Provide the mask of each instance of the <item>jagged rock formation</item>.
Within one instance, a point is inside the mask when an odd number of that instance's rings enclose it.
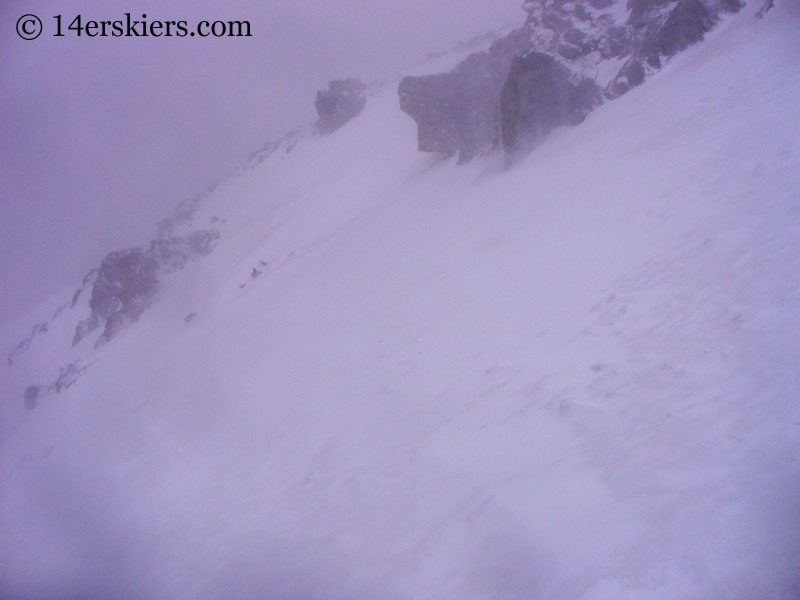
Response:
[[[136,322],[146,308],[149,301],[158,288],[159,283],[156,274],[158,266],[157,260],[139,247],[110,253],[103,259],[93,288],[89,304],[92,312],[86,327],[78,329],[84,334],[91,332],[101,323],[105,323],[104,338],[109,340],[121,326],[125,320]]]
[[[201,230],[182,237],[172,237],[168,239],[161,239],[151,242],[149,252],[159,263],[159,267],[167,273],[183,269],[191,258],[209,254],[214,248],[219,238],[219,230]]]
[[[404,77],[398,88],[401,109],[417,121],[419,150],[450,155],[458,153],[460,162],[464,162],[502,142],[508,152],[518,152],[530,147],[554,127],[579,123],[591,109],[604,100],[616,98],[640,84],[668,58],[701,39],[718,21],[722,13],[738,11],[741,6],[740,0],[629,0],[623,5],[623,0],[527,0],[522,4],[528,15],[525,25],[492,44],[487,52],[473,54],[446,74]]]
[[[100,267],[92,270],[84,278],[81,286],[73,295],[69,302],[59,307],[54,313],[52,322],[40,323],[32,328],[30,336],[20,342],[8,355],[8,366],[13,366],[20,357],[28,351],[35,339],[49,333],[51,324],[66,310],[75,308],[85,291],[91,290],[88,305],[91,315],[77,324],[72,342],[73,348],[84,338],[102,326],[103,330],[95,345],[109,341],[116,333],[128,323],[137,321],[150,305],[161,285],[161,276],[184,268],[191,259],[208,254],[213,250],[220,236],[219,230],[199,230],[185,236],[176,236],[152,241],[147,248],[133,248],[109,253],[102,261]],[[31,410],[37,406],[45,395],[58,394],[72,386],[91,365],[77,360],[62,367],[56,380],[48,385],[30,385],[24,390],[23,399],[26,409]]]
[[[514,59],[501,93],[501,123],[504,147],[511,152],[525,149],[558,125],[575,125],[584,120],[586,114],[600,102],[600,90],[592,79],[576,77],[551,55],[531,51]]]
[[[175,230],[192,222],[202,203],[212,192],[217,189],[219,182],[214,182],[202,192],[191,198],[180,201],[174,210],[172,215],[162,220],[157,223],[157,237],[160,239],[167,239],[175,235]],[[218,217],[213,217],[210,222],[213,225],[220,220]]]
[[[38,323],[32,327],[30,335],[19,343],[8,355],[7,362],[9,366],[13,366],[18,357],[28,351],[33,341],[36,337],[45,333],[48,331],[48,323]]]
[[[77,382],[91,365],[84,365],[79,361],[75,361],[65,366],[62,366],[60,370],[59,375],[55,382],[50,386],[49,391],[57,394],[67,389]]]
[[[52,316],[52,321],[38,323],[32,327],[30,335],[18,343],[16,347],[10,351],[7,357],[7,362],[9,366],[13,366],[24,354],[28,352],[35,341],[49,332],[53,321],[57,319],[66,311],[70,309],[74,309],[85,291],[91,288],[97,276],[97,269],[93,269],[84,278],[80,287],[74,292],[70,301],[58,307],[54,312]]]
[[[359,114],[363,109],[366,103],[366,92],[367,86],[357,79],[350,78],[348,79],[331,81],[327,90],[321,90],[317,92],[315,106],[318,116],[317,127],[320,133],[327,134],[334,131]]]
[[[174,211],[173,215],[160,221],[157,225],[157,231],[159,239],[164,239],[172,236],[176,226],[190,222],[198,210],[203,194],[193,198],[181,201]]]
[[[91,311],[91,316],[77,325],[72,344],[76,344],[103,324],[104,330],[99,341],[108,341],[126,322],[136,322],[149,305],[160,285],[159,272],[167,273],[184,268],[191,258],[207,254],[212,251],[219,237],[218,230],[202,230],[183,237],[154,240],[148,249],[136,248],[112,252],[104,258],[95,277],[89,304]]]
[[[28,410],[32,410],[37,407],[44,396],[58,394],[68,389],[78,381],[89,368],[92,364],[82,364],[81,361],[75,361],[60,368],[59,374],[55,381],[49,385],[31,385],[26,388],[23,394],[24,407]]]

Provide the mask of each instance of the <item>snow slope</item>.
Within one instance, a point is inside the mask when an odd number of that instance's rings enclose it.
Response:
[[[598,109],[579,127],[558,130],[522,163],[504,170],[499,156],[461,166],[415,152],[415,124],[398,110],[394,85],[375,93],[363,114],[330,137],[305,139],[253,163],[220,186],[203,204],[194,225],[224,218],[217,250],[173,276],[155,307],[106,346],[67,348],[76,316],[35,342],[20,364],[3,367],[0,462],[0,596],[14,598],[531,599],[792,599],[800,597],[800,176],[800,46],[798,5],[784,1],[760,21],[750,6],[672,62],[647,84]],[[73,386],[26,413],[20,397],[24,386],[79,358],[89,367]]]

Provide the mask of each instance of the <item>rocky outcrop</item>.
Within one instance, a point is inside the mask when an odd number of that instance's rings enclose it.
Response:
[[[681,0],[669,14],[663,25],[658,31],[656,38],[658,52],[664,56],[672,56],[691,45],[702,40],[704,36],[716,23],[716,17],[698,0]]]
[[[8,355],[7,362],[9,366],[13,366],[16,360],[22,355],[29,350],[35,338],[46,333],[48,330],[48,323],[38,323],[32,327],[30,335],[19,343]]]
[[[703,40],[705,34],[717,24],[722,14],[740,10],[743,5],[741,0],[680,0],[676,2],[669,0],[628,0],[629,15],[626,22],[626,26],[632,47],[629,59],[616,76],[608,85],[607,94],[609,98],[615,98],[643,82],[648,74],[661,67],[664,59],[672,56],[694,44]]]
[[[157,277],[158,261],[147,252],[139,248],[112,252],[103,259],[92,292],[89,304],[94,318],[101,321],[106,321],[120,315],[126,315],[132,320],[136,320],[144,309],[148,300],[157,291],[159,282]]]
[[[646,71],[645,67],[640,59],[633,57],[626,62],[612,81],[608,85],[606,92],[607,97],[615,98],[621,95],[644,82],[646,75]]]
[[[185,236],[174,236],[152,241],[148,248],[134,248],[112,252],[103,259],[99,268],[93,270],[84,278],[82,286],[73,295],[71,301],[57,310],[52,318],[56,319],[63,310],[74,308],[85,291],[91,290],[88,305],[91,315],[77,324],[72,341],[73,347],[102,326],[102,332],[96,341],[96,346],[110,340],[129,323],[136,322],[150,305],[161,286],[163,276],[184,268],[191,259],[208,254],[213,250],[220,236],[218,230],[200,230]],[[22,393],[25,409],[32,410],[41,402],[44,395],[58,394],[72,386],[90,366],[78,360],[62,367],[57,379],[50,385],[31,385]],[[33,327],[30,336],[21,342],[8,356],[8,365],[14,365],[16,360],[29,349],[34,339],[47,333],[50,328],[48,323],[41,323]]]
[[[555,126],[579,124],[589,111],[604,100],[613,99],[639,85],[668,58],[700,40],[718,21],[722,13],[739,10],[742,0],[527,0],[523,4],[527,17],[525,25],[493,43],[487,52],[473,54],[448,73],[403,78],[398,89],[401,108],[417,122],[419,150],[450,155],[458,153],[460,163],[493,148],[501,138],[506,151],[517,152],[528,148]]]
[[[327,90],[321,90],[317,92],[315,106],[318,116],[317,127],[320,133],[328,134],[334,131],[359,114],[363,109],[366,103],[366,92],[367,86],[357,79],[352,78],[341,80],[335,80],[330,82]]]
[[[714,10],[699,0],[680,0],[676,3],[662,0],[632,0],[628,24],[631,38],[634,42],[634,57],[653,68],[660,68],[663,58],[672,56],[691,45],[702,40],[704,36],[717,22],[720,9]]]
[[[458,153],[460,162],[469,160],[495,143],[497,138],[498,76],[488,53],[479,53],[471,56],[447,74],[403,78],[399,86],[400,108],[416,120],[418,127],[418,148],[422,151],[452,155]]]
[[[127,323],[137,321],[149,305],[160,286],[160,274],[182,269],[191,258],[211,253],[219,237],[219,232],[215,230],[196,231],[186,237],[175,237],[153,241],[148,249],[136,248],[112,252],[104,258],[96,274],[89,303],[91,311],[90,317],[77,325],[73,341],[73,346],[102,325],[104,329],[99,341],[108,341]]]
[[[585,117],[600,101],[601,96],[599,87],[590,79],[577,77],[551,55],[537,52],[531,52],[514,59],[501,94],[501,123],[504,148],[509,152],[515,152],[529,148],[554,128],[561,125],[575,125],[583,121]]]
[[[84,364],[80,361],[75,361],[60,368],[59,374],[55,381],[49,385],[31,385],[26,388],[23,394],[23,399],[24,405],[27,410],[32,410],[37,407],[44,397],[60,393],[68,389],[78,381],[90,367],[92,364]]]
[[[418,130],[418,150],[426,152],[434,152],[448,156],[458,154],[459,163],[466,162],[496,146],[500,139],[500,91],[512,60],[516,53],[529,46],[529,41],[521,29],[505,38],[494,42],[487,51],[472,54],[448,73],[422,76],[411,76],[401,79],[398,90],[401,109],[416,121]]]
[[[219,231],[213,230],[202,230],[193,232],[187,236],[176,236],[166,239],[154,240],[150,245],[149,253],[158,263],[161,270],[168,273],[184,268],[189,260],[195,257],[207,255],[213,250],[219,239]]]

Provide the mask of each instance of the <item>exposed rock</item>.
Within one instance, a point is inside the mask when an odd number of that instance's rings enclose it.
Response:
[[[504,149],[509,152],[525,151],[554,128],[561,125],[574,125],[580,123],[589,111],[600,102],[600,90],[593,81],[575,76],[552,56],[537,52],[532,52],[516,58],[513,62],[501,95],[501,118]]]
[[[531,50],[533,47],[530,30],[526,27],[522,27],[512,31],[506,37],[493,41],[489,48],[489,54],[492,58],[497,80],[500,84],[504,81],[513,60],[517,55]]]
[[[28,410],[32,410],[37,406],[39,397],[42,390],[41,386],[32,385],[25,389],[23,396],[25,408]]]
[[[471,55],[448,73],[424,76],[409,76],[401,80],[398,90],[401,109],[416,121],[418,130],[418,147],[420,151],[441,153],[447,156],[459,154],[459,163],[466,162],[498,145],[500,138],[500,92],[511,62],[516,54],[530,47],[530,38],[524,29],[517,29],[504,38],[492,43],[487,52],[479,52]]]
[[[102,336],[106,341],[114,335],[125,321],[136,322],[147,307],[150,300],[159,287],[157,272],[159,264],[155,257],[139,248],[113,252],[106,256],[102,262],[97,279],[93,287],[89,305],[92,311],[92,317],[89,324],[96,326],[105,321],[105,328]]]
[[[628,0],[627,7],[630,11],[627,23],[630,27],[639,28],[650,25],[658,26],[659,21],[663,21],[662,17],[668,9],[669,5],[673,4],[675,0]]]
[[[211,253],[219,237],[219,232],[214,229],[194,232],[188,236],[151,241],[149,249],[135,248],[113,252],[105,257],[97,273],[89,303],[92,315],[77,325],[73,341],[73,346],[103,324],[104,330],[98,343],[108,341],[127,323],[137,321],[149,305],[160,286],[159,273],[168,273],[184,268],[189,259]]]
[[[90,365],[81,365],[80,361],[76,361],[64,367],[61,367],[59,375],[56,381],[52,386],[52,390],[56,393],[60,393],[73,385],[83,375]]]
[[[691,45],[702,40],[705,33],[714,26],[716,19],[704,5],[698,0],[680,0],[670,14],[665,23],[658,32],[658,44],[660,52],[666,56],[671,56]]]
[[[248,162],[244,169],[251,170],[261,163],[270,156],[277,153],[283,156],[289,155],[301,140],[311,137],[320,131],[315,123],[296,128],[277,141],[271,141],[266,143],[259,149],[251,153],[249,157]]]
[[[167,239],[173,236],[176,227],[190,223],[194,218],[203,200],[218,187],[218,182],[215,182],[204,191],[192,198],[181,201],[176,207],[173,213],[170,217],[164,219],[157,224],[157,237],[160,239]]]
[[[459,162],[467,161],[507,140],[509,121],[504,111],[509,110],[512,93],[507,90],[505,107],[501,107],[501,98],[514,58],[538,48],[571,60],[581,59],[592,53],[611,55],[624,49],[620,34],[580,3],[562,3],[547,0],[543,2],[526,2],[525,7],[529,14],[526,26],[513,31],[507,36],[492,43],[487,53],[473,54],[447,74],[403,78],[399,85],[400,107],[418,123],[418,150],[448,155],[459,153]],[[594,93],[584,82],[580,89],[593,97]],[[564,107],[569,114],[575,113],[572,107]]]
[[[48,331],[48,323],[39,323],[32,327],[30,335],[19,343],[8,355],[7,362],[9,366],[13,366],[17,358],[28,351],[33,341],[36,337],[45,333]]]
[[[488,52],[473,54],[449,73],[405,78],[399,84],[400,107],[417,122],[419,150],[447,154],[458,153],[462,163],[492,147],[501,139],[505,148],[517,151],[555,126],[581,122],[588,111],[605,99],[612,99],[639,85],[669,57],[698,41],[716,24],[721,13],[739,10],[742,0],[527,0],[522,4],[527,16],[525,25],[491,44]],[[540,56],[525,68],[518,57],[527,56]],[[608,65],[623,63],[616,75]],[[519,144],[523,132],[528,141]],[[619,10],[625,1],[627,12]]]
[[[528,14],[525,28],[531,41],[531,50],[560,56],[568,61],[576,63],[574,69],[595,66],[600,61],[625,55],[631,51],[631,45],[623,23],[619,23],[612,12],[605,11],[621,0],[610,0],[606,2],[566,2],[562,0],[532,0],[524,3],[524,8]]]
[[[155,240],[151,242],[149,254],[156,259],[162,269],[166,272],[170,272],[182,269],[191,258],[206,255],[212,251],[219,239],[219,230],[201,230],[184,237],[172,237],[168,239]]]
[[[561,37],[561,40],[557,48],[557,53],[569,60],[574,60],[583,57],[592,52],[594,45],[587,34],[582,30],[569,26]]]
[[[83,288],[78,288],[74,293],[71,300],[70,305],[73,309],[76,306],[82,294],[83,290]]]
[[[663,58],[672,56],[703,39],[705,33],[711,30],[718,21],[721,13],[738,11],[742,5],[740,0],[679,0],[676,4],[668,0],[628,0],[631,11],[628,21],[631,39],[634,40],[634,56],[653,69],[660,69]]]
[[[640,60],[636,58],[632,58],[621,68],[618,74],[609,85],[608,91],[612,97],[616,97],[643,83],[646,75],[645,69]]]
[[[81,361],[75,361],[60,368],[59,374],[55,381],[49,385],[32,385],[27,387],[23,394],[23,398],[26,409],[31,410],[37,406],[43,395],[58,394],[68,389],[78,381],[89,368],[91,364],[82,364]]]
[[[315,107],[319,117],[317,124],[318,130],[325,135],[334,131],[359,114],[363,109],[366,103],[366,92],[367,86],[357,79],[351,78],[342,80],[335,80],[330,82],[327,90],[321,90],[317,92]]]
[[[97,279],[93,287],[89,305],[93,316],[97,316],[101,320],[108,321],[115,315],[118,320],[123,315],[134,321],[140,316],[149,300],[158,289],[159,283],[157,275],[158,263],[155,257],[139,248],[113,252],[106,256],[102,262]]]
[[[194,198],[181,201],[177,206],[172,216],[162,220],[157,225],[157,233],[159,238],[162,239],[171,237],[176,226],[183,223],[190,221],[196,213],[199,205],[199,197]]]
[[[757,18],[763,19],[766,15],[774,6],[774,0],[766,0],[762,6],[759,10],[757,14]],[[737,0],[732,0],[735,1]]]
[[[100,322],[99,317],[93,315],[79,322],[76,327],[75,333],[72,340],[72,345],[73,347],[79,343],[82,339],[94,331],[99,326]]]
[[[458,153],[460,162],[468,161],[482,151],[493,146],[497,141],[498,75],[493,67],[493,61],[488,53],[483,52],[472,55],[447,74],[405,77],[401,82],[398,89],[401,109],[416,120],[418,127],[418,148],[422,151],[451,155]]]

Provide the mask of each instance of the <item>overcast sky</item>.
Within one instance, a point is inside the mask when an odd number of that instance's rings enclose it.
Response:
[[[0,290],[0,322],[20,315],[33,303],[76,283],[111,250],[146,243],[153,235],[157,221],[170,213],[177,201],[191,197],[242,163],[253,149],[314,118],[314,92],[335,77],[356,76],[370,83],[388,77],[436,52],[449,49],[458,42],[504,25],[522,23],[521,0],[300,0],[191,2],[140,0],[32,1],[3,0],[0,6]],[[235,39],[53,37],[56,15],[61,15],[65,27],[78,13],[86,20],[119,20],[128,11],[147,14],[149,20],[250,20],[253,37]],[[44,23],[44,32],[37,40],[23,41],[16,35],[16,19],[27,13],[37,14]]]

